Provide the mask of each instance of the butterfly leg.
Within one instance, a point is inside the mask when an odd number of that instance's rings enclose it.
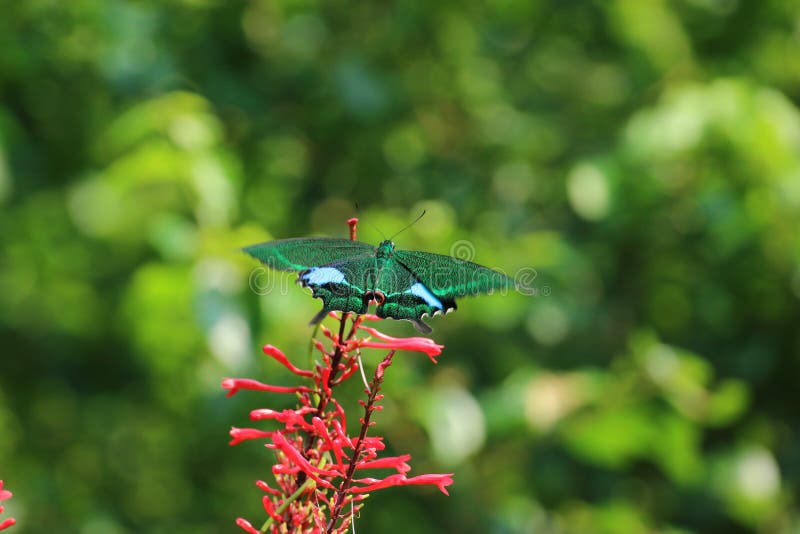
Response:
[[[367,310],[367,305],[362,298],[362,292],[346,284],[327,283],[322,285],[312,284],[308,284],[312,291],[313,297],[323,299],[323,308],[313,318],[310,323],[312,326],[317,324],[325,318],[328,313],[332,311],[351,312],[358,314],[364,314]]]
[[[323,308],[323,309],[314,316],[309,323],[309,326],[314,326],[318,324],[327,316],[330,311],[324,307]]]
[[[432,332],[432,328],[427,324],[420,319],[411,318],[413,319],[408,319],[414,326],[418,331],[424,334],[428,334]]]

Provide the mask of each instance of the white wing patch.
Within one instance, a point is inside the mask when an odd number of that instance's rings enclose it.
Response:
[[[311,269],[301,277],[304,282],[309,285],[323,285],[331,283],[345,283],[345,276],[342,272],[335,268],[329,267],[315,267]]]
[[[440,300],[423,284],[420,281],[411,286],[408,292],[415,296],[422,298],[429,306],[442,310],[444,307]]]

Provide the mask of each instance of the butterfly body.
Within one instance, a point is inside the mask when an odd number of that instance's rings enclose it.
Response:
[[[395,249],[393,241],[385,240],[376,247],[362,242],[335,238],[297,238],[273,241],[243,248],[245,252],[274,269],[299,272],[298,282],[311,290],[314,297],[323,300],[323,308],[311,323],[318,322],[329,312],[334,310],[359,314],[367,313],[370,302],[377,302],[376,313],[379,317],[409,320],[422,332],[430,332],[430,328],[421,318],[457,309],[455,298],[513,287],[515,282],[501,273],[471,262],[433,253]]]

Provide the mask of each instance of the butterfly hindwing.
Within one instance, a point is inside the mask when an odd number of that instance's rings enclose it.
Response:
[[[298,282],[304,286],[311,288],[313,297],[323,299],[323,308],[314,319],[312,323],[318,322],[329,312],[334,310],[362,314],[367,312],[369,300],[367,293],[375,286],[376,266],[374,252],[357,256],[319,266],[311,267],[299,273]]]
[[[444,313],[456,307],[454,299],[438,297],[421,281],[417,275],[403,264],[393,257],[388,260],[379,273],[376,290],[382,294],[376,313],[380,317],[409,320],[420,330],[424,332],[430,332],[430,327],[421,321],[422,316],[427,315],[431,316],[437,313]]]
[[[299,271],[340,261],[367,253],[374,254],[374,246],[365,243],[346,239],[317,237],[319,238],[300,238],[277,240],[246,247],[242,250],[273,269],[288,271]]]

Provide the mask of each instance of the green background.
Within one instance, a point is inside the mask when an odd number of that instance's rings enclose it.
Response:
[[[437,367],[420,354],[402,353],[387,374],[385,406],[376,426],[396,451],[413,453],[413,473],[455,472],[450,498],[431,488],[395,488],[374,493],[358,521],[358,532],[579,533],[799,533],[800,476],[800,4],[790,0],[681,0],[402,2],[163,0],[31,0],[3,3],[0,33],[0,477],[16,495],[7,505],[21,533],[236,532],[234,517],[263,520],[256,478],[268,478],[272,454],[256,443],[227,447],[229,426],[246,426],[250,408],[283,406],[290,398],[246,392],[226,400],[219,385],[222,376],[244,376],[285,385],[294,379],[259,353],[261,344],[276,344],[294,358],[306,358],[310,319],[320,306],[287,277],[271,278],[272,292],[260,297],[248,286],[255,265],[237,247],[274,238],[314,235],[347,236],[345,221],[360,203],[360,239],[376,243],[427,209],[422,221],[396,238],[398,247],[457,254],[528,279],[539,293],[462,299],[458,313],[432,320],[434,339],[447,346]],[[387,333],[414,335],[408,322],[386,322]],[[353,407],[360,386],[352,384],[342,397]],[[369,369],[382,356],[367,354]]]

